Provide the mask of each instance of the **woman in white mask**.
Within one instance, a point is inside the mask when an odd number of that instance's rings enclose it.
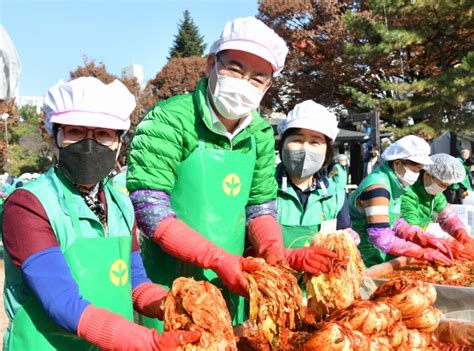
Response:
[[[328,111],[325,107],[311,100],[307,100],[297,105],[278,126],[278,132],[281,137],[280,146],[280,154],[283,162],[277,167],[276,177],[279,187],[277,202],[278,206],[278,220],[282,227],[284,244],[286,248],[298,248],[308,246],[311,242],[315,234],[321,231],[334,231],[338,229],[346,229],[352,234],[355,241],[359,243],[359,236],[350,228],[351,224],[346,196],[337,190],[336,185],[324,175],[323,169],[332,159],[332,143],[339,131],[336,116]],[[327,264],[328,258],[325,250],[317,248],[309,258],[307,262],[315,261],[322,265]],[[311,267],[302,267],[302,270],[317,274]]]
[[[429,156],[430,150],[429,143],[418,137],[410,135],[396,141],[382,154],[383,164],[363,180],[350,199],[350,211],[353,227],[361,237],[360,251],[367,267],[384,262],[391,259],[395,256],[406,256],[449,265],[453,263],[451,249],[445,240],[436,238],[424,232],[417,227],[413,227],[400,217],[400,205],[402,196],[417,180],[424,166],[434,164]]]
[[[474,252],[474,241],[469,235],[463,223],[448,204],[443,192],[448,187],[463,180],[465,176],[465,171],[463,166],[459,160],[447,154],[442,154],[431,155],[432,165],[428,165],[420,172],[420,176],[413,186],[410,187],[402,197],[401,204],[401,217],[411,225],[415,225],[425,229],[432,222],[438,222],[442,229],[457,240],[450,242],[452,251],[455,258],[461,258],[472,259]]]

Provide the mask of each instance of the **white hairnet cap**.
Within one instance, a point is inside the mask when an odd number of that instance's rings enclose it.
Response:
[[[44,100],[44,109],[46,113],[46,119],[45,123],[49,133],[52,133],[52,124],[56,123],[59,124],[74,125],[122,130],[128,130],[130,126],[130,116],[136,105],[135,98],[121,81],[116,80],[109,84],[105,84],[96,78],[92,77],[82,77],[66,82],[60,81],[47,91]]]
[[[448,154],[440,153],[430,156],[433,164],[425,166],[424,169],[434,177],[445,183],[459,183],[464,179],[466,175],[464,167],[460,161],[454,157]]]
[[[217,40],[212,45],[210,49],[210,53],[215,54],[224,50],[238,50],[248,52],[258,56],[265,60],[271,64],[275,75],[283,69],[288,49],[283,39],[279,36],[270,28],[261,21],[253,17],[248,17],[244,18],[238,18],[232,21],[227,22],[222,32]]]
[[[337,156],[337,160],[340,161],[344,161],[348,159],[346,155],[344,154],[338,154]]]
[[[382,157],[383,161],[389,161],[401,159],[406,159],[419,164],[425,165],[429,165],[433,163],[429,157],[430,151],[430,145],[423,139],[413,135],[408,135],[398,140],[392,144],[383,152]]]
[[[323,106],[311,100],[307,100],[299,104],[298,104],[288,113],[287,118],[280,122],[277,128],[278,133],[282,136],[287,129],[294,128],[298,128],[307,129],[322,133],[332,140],[334,140],[339,132],[337,125],[338,123],[336,116]]]
[[[14,97],[18,84],[19,76],[21,69],[21,65],[17,51],[10,37],[4,28],[0,23],[0,100],[6,100]]]

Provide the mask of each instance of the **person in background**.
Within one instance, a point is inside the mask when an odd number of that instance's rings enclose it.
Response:
[[[440,153],[430,156],[433,164],[425,166],[415,184],[408,189],[402,197],[401,206],[401,215],[405,221],[414,227],[413,230],[425,230],[430,223],[437,221],[442,229],[458,241],[467,246],[464,253],[461,247],[452,245],[451,248],[455,257],[470,258],[469,251],[474,249],[474,241],[467,232],[463,223],[452,210],[451,206],[447,202],[443,192],[450,184],[461,182],[465,177],[465,169],[459,160],[447,154]]]
[[[380,148],[376,145],[370,145],[368,149],[368,156],[367,160],[364,165],[364,171],[363,176],[364,178],[377,168],[383,163],[382,159],[380,157]]]
[[[45,97],[46,126],[51,138],[54,163],[46,173],[13,192],[5,202],[2,223],[5,260],[5,306],[10,322],[4,338],[4,350],[16,351],[31,350],[171,350],[200,338],[200,332],[169,332],[161,334],[133,323],[134,310],[154,318],[163,316],[160,306],[167,290],[150,282],[144,270],[137,242],[133,208],[128,196],[115,191],[108,181],[108,176],[113,168],[122,143],[121,138],[130,126],[130,115],[135,106],[135,98],[119,80],[106,85],[91,76],[66,82],[61,81],[49,89]]]
[[[366,267],[385,262],[395,256],[406,256],[433,262],[438,262],[449,265],[453,263],[452,254],[447,241],[432,237],[421,231],[413,230],[412,226],[400,217],[400,205],[402,195],[416,182],[423,167],[433,163],[429,156],[430,150],[429,144],[421,138],[410,135],[398,140],[392,144],[385,151],[382,156],[383,161],[382,165],[366,177],[352,194],[349,201],[350,213],[354,230],[358,232],[361,238],[360,250]]]
[[[328,178],[332,179],[335,183],[337,187],[345,191],[345,188],[348,182],[348,157],[344,154],[338,154],[335,161],[328,166]]]
[[[278,220],[282,227],[284,244],[286,248],[299,248],[307,246],[311,243],[315,234],[322,230],[327,231],[334,231],[338,229],[346,229],[358,245],[360,240],[357,234],[351,228],[347,198],[343,192],[338,191],[337,186],[334,182],[330,182],[323,172],[323,168],[332,158],[332,143],[339,132],[336,116],[328,111],[325,107],[311,100],[307,100],[297,105],[278,126],[278,132],[281,137],[280,152],[282,156],[282,163],[277,167],[276,176],[279,188],[277,202]],[[315,247],[309,259],[316,261],[308,266],[301,265],[300,270],[314,274],[320,274],[323,269],[318,269],[317,261],[326,267],[334,256],[333,252]]]
[[[460,157],[457,158],[462,164],[465,170],[465,177],[460,181],[451,185],[443,192],[449,204],[462,204],[463,200],[466,196],[468,191],[472,191],[472,181],[470,169],[471,162],[470,161],[470,150],[466,148],[463,148],[460,153]]]

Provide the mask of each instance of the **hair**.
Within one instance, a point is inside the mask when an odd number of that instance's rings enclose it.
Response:
[[[322,167],[324,167],[328,166],[331,162],[333,158],[332,154],[333,154],[332,140],[330,138],[323,134],[325,138],[327,147],[326,150],[325,160],[324,163]],[[301,129],[302,128],[290,128],[285,131],[281,137],[278,150],[280,155],[282,155],[282,151],[286,138],[293,135],[298,133]]]

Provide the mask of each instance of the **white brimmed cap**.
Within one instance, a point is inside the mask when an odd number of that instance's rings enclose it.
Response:
[[[339,132],[337,125],[338,123],[336,116],[323,106],[311,100],[308,100],[296,105],[288,114],[287,118],[279,123],[277,130],[281,137],[287,129],[294,128],[298,128],[307,129],[322,133],[332,140],[334,140]]]
[[[430,157],[430,145],[423,139],[419,137],[412,135],[408,135],[398,140],[392,144],[383,152],[382,156],[382,160],[389,161],[401,159],[406,159],[419,164],[425,165],[429,165],[433,163]]]
[[[248,52],[262,58],[271,64],[275,75],[283,69],[288,49],[283,39],[279,36],[270,28],[261,21],[253,17],[248,17],[244,18],[238,18],[232,21],[227,22],[222,32],[217,40],[212,45],[210,49],[210,54],[216,54],[221,51],[226,50],[238,50]]]
[[[130,116],[136,105],[135,98],[121,81],[116,80],[109,84],[105,84],[96,78],[92,77],[82,77],[66,82],[61,80],[55,85],[47,91],[44,100],[44,108],[46,115],[46,119],[45,123],[49,133],[52,134],[52,124],[76,125],[80,126],[104,128],[119,130],[128,130],[130,126]]]

